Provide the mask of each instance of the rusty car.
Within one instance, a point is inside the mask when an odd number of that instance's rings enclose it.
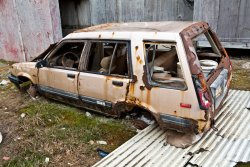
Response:
[[[222,106],[224,100],[227,96],[232,76],[232,66],[228,55],[215,34],[206,22],[169,22],[144,22],[122,23],[108,23],[78,30],[66,36],[59,42],[50,46],[49,48],[32,61],[13,64],[9,79],[19,87],[19,85],[28,81],[31,82],[31,86],[41,94],[60,101],[63,101],[92,110],[101,112],[107,115],[111,115],[118,116],[131,110],[135,107],[148,111],[155,119],[162,129],[173,129],[182,132],[192,131],[196,134],[200,134],[206,131],[212,127],[214,123],[214,119]],[[200,47],[200,41],[206,42],[207,47]]]

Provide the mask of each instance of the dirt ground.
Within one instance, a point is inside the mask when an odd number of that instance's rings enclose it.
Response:
[[[0,85],[0,131],[3,136],[3,140],[0,146],[0,166],[91,166],[101,159],[95,149],[100,148],[108,152],[110,152],[116,148],[136,134],[135,129],[127,120],[121,120],[109,118],[91,113],[91,117],[86,116],[86,111],[75,108],[40,97],[33,99],[25,92],[19,92],[11,82],[6,85]],[[231,59],[234,69],[231,89],[250,90],[250,57],[245,56],[243,57],[232,57]],[[7,79],[11,62],[0,61],[0,82]],[[107,145],[96,144],[99,140],[107,142]]]

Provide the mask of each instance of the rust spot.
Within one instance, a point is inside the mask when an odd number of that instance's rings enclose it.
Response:
[[[112,26],[114,26],[118,23],[106,23],[108,24],[103,24],[89,27],[75,31],[73,32],[75,33],[84,32],[88,32],[97,30],[106,29]]]
[[[146,99],[148,106],[151,102],[151,91],[149,90],[147,90],[147,95]]]
[[[145,87],[144,86],[140,86],[140,90],[143,90],[141,91],[145,90]]]
[[[136,58],[139,63],[142,64],[143,62],[140,58],[139,54]]]
[[[140,59],[140,56],[139,55],[136,57],[137,61],[141,60]]]
[[[131,83],[129,89],[130,94],[132,94],[133,96],[134,92],[134,85],[135,84]]]
[[[131,83],[136,83],[138,80],[136,75],[134,75],[133,74]]]

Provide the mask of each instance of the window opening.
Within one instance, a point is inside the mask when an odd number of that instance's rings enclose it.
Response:
[[[51,56],[49,56],[48,61],[50,67],[60,68],[62,69],[77,70],[84,45],[84,42],[66,42],[61,45],[59,45],[59,47],[53,54],[53,51]]]
[[[116,76],[128,76],[128,46],[126,42],[91,42],[91,44],[88,61],[87,70],[88,71],[90,72]]]
[[[149,74],[149,79],[153,84],[157,86],[161,86],[170,88],[185,89],[186,87],[185,80],[184,80],[180,62],[178,57],[175,43],[152,43],[148,42],[150,43],[145,43],[146,54],[147,58],[147,63]]]

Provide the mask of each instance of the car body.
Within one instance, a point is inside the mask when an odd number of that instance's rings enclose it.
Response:
[[[26,62],[14,64],[9,79],[17,85],[29,80],[37,89],[40,93],[52,98],[81,106],[110,115],[119,115],[123,112],[127,112],[131,110],[135,107],[141,108],[151,113],[163,129],[172,129],[183,132],[191,131],[196,133],[201,133],[212,127],[214,118],[219,111],[228,92],[231,78],[232,78],[232,68],[228,55],[207,23],[203,22],[135,22],[133,23],[109,23],[91,27],[76,31],[70,34],[57,43],[53,45],[31,62]],[[199,47],[199,40],[204,40],[211,46],[206,48]]]

